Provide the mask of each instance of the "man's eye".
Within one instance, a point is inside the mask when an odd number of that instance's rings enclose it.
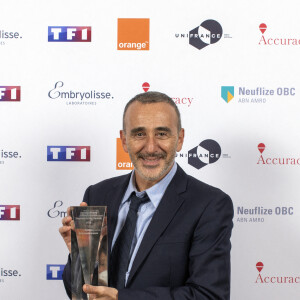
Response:
[[[137,132],[135,136],[138,137],[143,137],[144,135],[144,133],[140,132],[138,132],[138,134]]]
[[[157,135],[159,137],[163,137],[161,138],[167,137],[167,133],[165,132],[158,132]]]

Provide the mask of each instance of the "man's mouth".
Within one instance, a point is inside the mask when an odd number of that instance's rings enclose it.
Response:
[[[165,159],[166,155],[163,153],[159,154],[155,154],[149,155],[140,153],[136,156],[141,159],[142,159],[144,167],[145,166],[154,167],[158,165],[161,159]]]

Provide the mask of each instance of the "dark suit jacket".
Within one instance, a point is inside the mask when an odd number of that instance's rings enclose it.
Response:
[[[233,207],[230,197],[220,190],[206,184],[188,175],[178,166],[177,171],[169,185],[148,227],[133,264],[126,288],[119,291],[119,300],[152,300],[156,299],[165,300],[215,300],[219,299],[226,300],[230,299],[230,239],[232,227]],[[104,205],[108,207],[108,240],[109,254],[111,251],[111,245],[117,222],[119,206],[126,190],[130,178],[130,174],[103,181],[88,188],[85,193],[84,200],[90,206]],[[65,268],[63,277],[66,289],[70,296],[70,260]]]

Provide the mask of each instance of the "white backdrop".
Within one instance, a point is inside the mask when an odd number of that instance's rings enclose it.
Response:
[[[300,164],[299,113],[300,109],[299,58],[300,45],[296,45],[300,39],[299,1],[280,1],[150,1],[16,1],[10,0],[1,2],[0,41],[0,87],[21,86],[21,101],[4,101],[0,99],[0,286],[0,299],[67,299],[59,273],[50,272],[47,280],[47,267],[66,264],[67,250],[58,232],[62,217],[68,206],[79,204],[87,187],[106,178],[127,173],[116,169],[116,142],[121,126],[122,112],[127,101],[138,93],[143,92],[142,84],[148,81],[151,90],[164,92],[176,99],[190,98],[192,103],[178,104],[186,134],[183,155],[206,139],[216,140],[222,150],[221,159],[198,170],[188,163],[188,158],[178,157],[177,161],[188,174],[222,189],[231,196],[235,207],[234,227],[232,238],[232,300],[299,299],[300,291],[299,255],[300,251],[299,190]],[[118,18],[150,18],[149,50],[117,50]],[[223,36],[219,41],[200,50],[190,45],[188,38],[175,37],[179,34],[186,34],[206,20],[216,20],[222,26]],[[91,42],[48,42],[48,26],[91,26]],[[47,146],[91,146],[91,161],[47,161]],[[110,99],[68,100],[82,104],[66,105],[67,99],[48,97],[58,81],[64,85],[56,91],[67,92],[103,92],[112,94]],[[253,96],[240,95],[242,89],[256,89],[260,87],[275,91],[275,95]],[[269,43],[281,43],[280,39],[291,39],[291,45],[264,45],[259,27],[262,22],[268,26],[264,36]],[[221,86],[234,86],[234,98],[227,104],[221,97]],[[9,214],[8,205],[20,205],[20,220],[4,220]],[[244,210],[256,207],[271,210],[272,215],[252,215],[240,214]],[[277,95],[277,88],[288,88],[290,95]],[[257,145],[264,143],[263,163]],[[19,152],[13,158],[7,158],[4,152]],[[13,38],[5,38],[5,32],[19,33]],[[263,98],[264,103],[251,103],[252,98]],[[256,267],[257,262],[263,262],[264,268],[259,272]],[[287,164],[279,165],[279,159],[290,159]],[[248,97],[249,103],[241,102]]]

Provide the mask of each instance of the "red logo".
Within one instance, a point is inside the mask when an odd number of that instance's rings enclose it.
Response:
[[[263,151],[264,153],[265,148],[265,144],[261,143],[258,145],[258,149],[262,155]]]
[[[262,33],[263,35],[265,31],[266,31],[267,27],[267,25],[263,23],[262,22],[259,26],[259,28]]]
[[[262,270],[264,266],[262,262],[258,262],[256,265],[257,270],[260,272],[262,271],[260,270]]]
[[[147,82],[144,82],[142,86],[142,87],[145,93],[146,92],[149,90],[150,86],[151,85]]]

